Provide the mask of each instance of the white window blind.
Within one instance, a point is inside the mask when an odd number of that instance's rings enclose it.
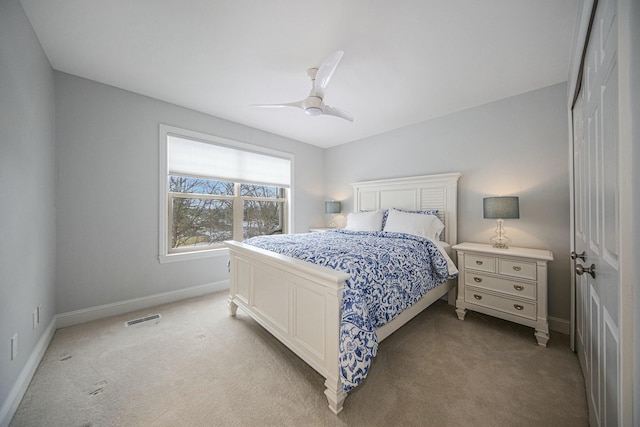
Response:
[[[215,144],[202,142],[173,135],[167,135],[168,165],[168,174],[202,177],[206,177],[235,182],[271,185],[290,188],[291,176],[291,163],[289,159],[282,158]]]

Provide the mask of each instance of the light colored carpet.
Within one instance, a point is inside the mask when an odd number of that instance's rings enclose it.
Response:
[[[548,348],[537,347],[532,329],[483,315],[469,312],[465,321],[458,320],[453,307],[440,300],[381,343],[368,378],[362,385],[349,393],[342,413],[337,417],[329,411],[323,392],[323,378],[277,341],[239,309],[237,319],[227,316],[226,292],[206,296],[58,330],[55,335],[12,421],[11,426],[277,426],[358,426],[362,425],[449,426],[587,426],[588,420],[584,382],[576,355],[569,350],[567,336],[552,332]],[[160,320],[125,328],[124,321],[155,313],[163,315]]]

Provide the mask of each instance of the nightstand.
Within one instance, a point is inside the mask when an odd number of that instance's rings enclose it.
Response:
[[[471,310],[535,328],[535,336],[539,346],[546,346],[549,336],[547,313],[547,262],[553,260],[553,252],[546,250],[511,247],[507,249],[499,249],[487,244],[462,243],[451,247],[457,251],[459,272],[458,281],[458,296],[456,302],[456,311],[459,319],[463,321],[467,310]]]

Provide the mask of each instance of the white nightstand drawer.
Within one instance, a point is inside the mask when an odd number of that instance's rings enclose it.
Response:
[[[465,276],[465,285],[488,289],[524,298],[535,300],[536,298],[536,285],[532,283],[523,283],[501,278],[494,277],[468,272]]]
[[[500,274],[532,280],[536,280],[536,263],[519,261],[510,259],[498,259],[498,273]]]
[[[536,319],[536,304],[511,299],[487,293],[475,288],[465,287],[465,302],[508,313],[514,315],[534,320]]]
[[[491,272],[495,272],[495,257],[484,256],[472,254],[468,254],[465,258],[464,268],[482,271]]]

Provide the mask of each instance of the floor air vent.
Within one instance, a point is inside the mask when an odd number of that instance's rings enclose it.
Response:
[[[130,320],[126,322],[125,323],[125,327],[127,327],[146,322],[153,320],[160,319],[162,315],[158,314],[154,314],[152,315],[136,319]]]

